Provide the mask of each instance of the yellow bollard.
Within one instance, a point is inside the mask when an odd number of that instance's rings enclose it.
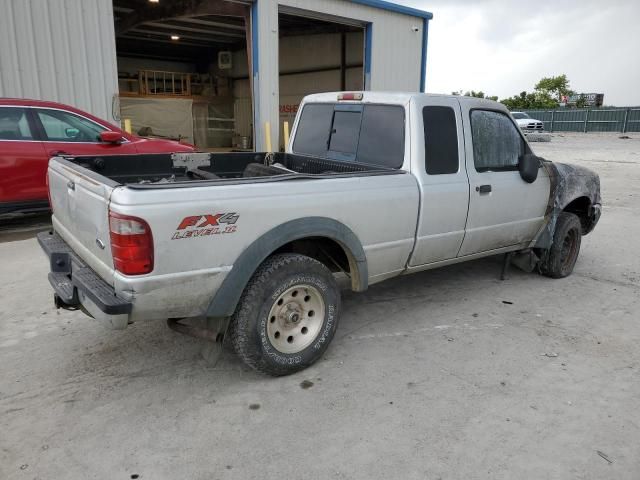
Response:
[[[265,139],[266,151],[268,152],[272,152],[271,133],[270,122],[265,122]]]
[[[125,132],[129,133],[130,135],[132,132],[131,119],[125,118],[124,121],[124,128]]]
[[[289,138],[290,133],[289,132],[289,125],[288,121],[285,121],[283,125],[284,131],[284,147],[286,152],[288,148]]]

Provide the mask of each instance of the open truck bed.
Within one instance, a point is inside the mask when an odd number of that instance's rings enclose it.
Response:
[[[110,180],[111,186],[124,185],[133,188],[167,188],[185,186],[193,187],[195,181],[204,186],[219,183],[252,183],[258,181],[267,181],[293,179],[361,175],[373,175],[406,173],[400,170],[385,167],[352,162],[345,162],[306,155],[282,153],[249,152],[251,153],[190,153],[63,157],[68,161],[101,176],[101,181]]]

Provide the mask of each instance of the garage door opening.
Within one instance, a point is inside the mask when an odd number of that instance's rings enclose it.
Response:
[[[332,91],[342,91],[346,90],[361,91],[365,89],[364,69],[365,47],[365,30],[363,26],[334,22],[323,19],[312,18],[280,12],[279,17],[279,70],[280,74],[279,87],[280,96],[279,107],[281,129],[285,122],[292,124],[302,98],[308,94]],[[280,135],[282,147],[284,144],[284,133],[282,129]]]
[[[250,22],[250,8],[246,5],[218,0],[203,2],[178,1],[153,3],[146,0],[113,0],[116,40],[120,113],[122,124],[130,124],[132,133],[142,136],[171,138],[194,144],[201,150],[212,151],[238,149],[251,149],[250,135],[239,135],[235,116],[234,77],[247,71],[247,58],[239,53],[247,50],[248,26]],[[251,110],[252,99],[249,93],[247,100]]]
[[[285,148],[284,122],[288,122],[291,128],[301,100],[305,95],[329,91],[350,90],[364,90],[365,26],[344,20],[344,22],[306,16],[304,12],[279,11],[278,19],[279,45],[277,55],[279,67],[279,128],[280,150]],[[233,79],[233,93],[235,100],[234,116],[236,120],[237,133],[243,137],[253,135],[251,87],[248,69]],[[247,65],[247,53],[245,49],[234,57],[234,63],[243,66]],[[263,52],[259,44],[260,55],[276,56],[271,52]]]

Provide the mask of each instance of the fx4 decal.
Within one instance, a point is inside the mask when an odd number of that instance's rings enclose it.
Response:
[[[223,234],[235,233],[237,229],[236,223],[239,219],[239,215],[235,213],[221,213],[217,214],[206,214],[186,217],[180,222],[171,238],[172,240],[205,236]]]

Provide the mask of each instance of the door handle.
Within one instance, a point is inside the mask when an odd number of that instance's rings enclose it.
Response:
[[[50,151],[49,154],[51,156],[68,155],[69,155],[68,152],[67,152],[60,150],[53,150],[55,151]]]
[[[481,194],[486,194],[491,192],[492,190],[492,186],[490,185],[481,185],[476,187],[476,191],[480,193]]]

